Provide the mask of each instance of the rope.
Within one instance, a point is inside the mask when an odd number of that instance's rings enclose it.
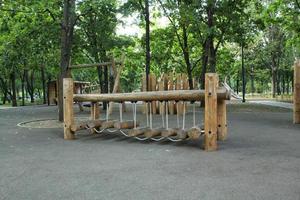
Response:
[[[149,127],[149,115],[148,102],[146,102],[146,115],[147,127]]]
[[[122,107],[122,103],[120,101],[119,106],[119,112],[120,118],[120,122],[123,122]]]
[[[133,118],[134,124],[134,128],[136,128],[136,102],[134,102],[133,105]]]
[[[164,128],[165,127],[164,114],[164,109],[161,109],[162,111],[161,115],[162,119],[162,127]],[[161,105],[163,104],[162,102]]]
[[[152,102],[150,102],[150,129],[154,128],[152,126]]]
[[[109,115],[109,109],[107,107],[106,112],[106,121],[108,121]],[[108,103],[108,105],[109,105],[109,104]]]
[[[187,104],[183,103],[183,121],[182,128],[184,131],[185,127],[185,121],[186,109],[186,105]]]
[[[195,127],[196,126],[196,122],[195,111],[195,101],[193,104],[193,126]]]
[[[167,101],[165,102],[166,106],[166,129],[170,128],[169,127],[168,122],[169,121],[168,118],[168,102]]]
[[[141,138],[137,136],[135,137],[134,138],[140,141],[144,141],[150,138],[147,137]]]
[[[167,139],[173,142],[178,142],[183,140],[181,139],[174,139],[170,137],[167,137]]]
[[[177,128],[181,127],[180,126],[179,123],[179,105],[180,104],[176,103],[177,115]]]

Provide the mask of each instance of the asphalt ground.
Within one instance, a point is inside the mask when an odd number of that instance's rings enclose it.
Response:
[[[54,199],[99,199],[103,200],[122,199],[139,200],[156,199],[164,199],[239,200],[269,199],[300,200],[300,126],[292,123],[292,110],[255,104],[234,104],[228,106],[228,120],[229,136],[226,141],[218,142],[219,148],[216,152],[206,152],[201,149],[203,139],[196,141],[187,141],[175,143],[167,141],[158,142],[148,141],[142,142],[126,138],[118,134],[104,134],[92,135],[86,131],[79,132],[76,140],[70,141],[63,140],[63,130],[59,128],[26,128],[17,126],[18,123],[32,120],[57,118],[57,108],[53,106],[41,106],[4,109],[0,110],[0,199],[33,200]],[[186,117],[186,127],[192,126],[192,113],[190,107]],[[154,116],[154,127],[161,127],[161,116]],[[203,111],[197,107],[197,120],[200,124],[203,119]],[[177,127],[176,116],[171,116],[169,126]],[[80,117],[89,116],[88,110],[80,114],[76,106],[76,115]],[[146,117],[138,113],[137,119],[145,124]],[[129,111],[124,114],[124,119],[132,119],[132,113]],[[113,118],[119,119],[117,110],[113,113]]]

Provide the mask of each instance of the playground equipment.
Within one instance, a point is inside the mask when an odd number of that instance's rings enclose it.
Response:
[[[73,94],[73,81],[70,77],[63,80],[64,94],[64,139],[74,139],[76,130],[90,129],[94,133],[100,133],[106,130],[110,132],[118,131],[127,137],[131,137],[140,140],[150,140],[159,141],[165,139],[172,141],[181,141],[187,139],[197,139],[204,134],[204,149],[207,151],[212,151],[217,149],[217,139],[225,140],[227,136],[226,101],[230,99],[230,93],[225,87],[218,87],[218,76],[212,72],[205,75],[205,90],[185,90],[138,92],[134,93],[96,94]],[[153,128],[152,123],[152,112],[146,112],[147,120],[147,127],[139,127],[139,123],[136,118],[136,101],[141,101],[146,102],[147,107],[149,107],[151,111],[152,101],[159,101],[166,104],[170,101],[180,102],[184,102],[188,101],[194,103],[193,116],[194,122],[194,126],[189,129],[185,128],[185,109],[183,109],[183,125],[181,129],[169,128],[168,110],[168,106],[165,106],[166,109],[164,113],[165,117],[165,126],[162,128]],[[91,102],[91,120],[77,124],[74,121],[73,102],[81,102],[86,101]],[[106,114],[106,119],[99,120],[99,106],[98,102],[117,102],[120,106],[120,120],[112,120],[108,118],[108,114]],[[205,111],[204,130],[201,126],[197,126],[195,120],[195,101],[200,101],[205,99]],[[133,105],[133,120],[124,122],[122,114],[122,103],[129,100]],[[125,133],[124,129],[130,130]]]
[[[187,90],[189,89],[188,78],[186,74],[181,73],[179,74],[170,73],[168,74],[163,74],[159,77],[157,77],[153,74],[149,74],[149,84],[148,91],[162,91],[183,90]],[[161,102],[157,101],[152,101],[152,114],[162,114],[165,109],[165,106],[168,106],[168,110],[170,115],[178,114],[178,112],[181,116],[183,113],[183,107],[187,107],[185,106],[187,105],[181,102],[169,101],[167,105]],[[142,81],[142,91],[147,91],[146,86],[146,78],[147,77],[143,76]],[[194,89],[198,89],[199,84],[198,83],[194,78],[193,81]],[[144,106],[144,114],[146,111],[146,103]]]
[[[48,91],[47,92],[48,101],[48,105],[57,105],[58,101],[58,93],[59,95],[58,88],[58,81],[56,80],[52,80],[54,81],[49,81],[47,84]],[[74,93],[76,93],[80,94],[84,92],[84,88],[88,87],[90,86],[90,82],[76,81],[74,81]]]

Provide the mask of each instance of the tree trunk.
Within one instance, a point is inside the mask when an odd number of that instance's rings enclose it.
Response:
[[[189,87],[191,91],[193,88],[193,81],[192,72],[192,68],[190,60],[189,50],[188,41],[188,37],[186,27],[183,23],[182,27],[183,33],[182,31],[183,41],[183,50],[184,58],[186,65],[188,77]]]
[[[59,121],[63,121],[63,78],[66,78],[71,76],[71,74],[69,70],[68,71],[68,67],[70,63],[71,54],[73,39],[73,34],[75,22],[74,18],[75,16],[75,0],[64,0],[63,9],[63,15],[61,33],[61,56],[60,69],[61,69],[59,81],[59,93],[58,97],[59,113]]]
[[[201,89],[205,89],[205,74],[207,70],[208,58],[208,53],[207,55],[208,50],[207,52],[208,44],[206,40],[202,45],[202,67],[200,81],[200,87]],[[205,100],[202,100],[201,103],[201,107],[205,107]]]
[[[276,88],[277,84],[277,73],[275,69],[273,67],[272,69],[272,97],[275,98],[276,96],[277,86]]]
[[[236,84],[236,93],[239,94],[239,77],[237,77]]]
[[[214,45],[214,34],[213,30],[214,24],[214,16],[215,4],[215,0],[210,0],[212,1],[208,1],[207,10],[207,25],[209,30],[211,30],[208,36],[207,40],[208,46],[206,50],[208,55],[208,63],[210,72],[215,73],[216,71],[216,51]]]
[[[255,92],[254,80],[254,76],[252,73],[250,77],[251,79],[251,90],[252,96]]]
[[[22,75],[21,76],[21,82],[22,96],[22,106],[25,106],[25,75],[26,71],[24,70]]]
[[[245,102],[246,101],[245,97],[246,91],[246,78],[244,62],[244,46],[243,41],[241,45],[242,49],[242,102]]]
[[[145,41],[146,47],[145,51],[146,61],[145,69],[146,73],[146,90],[149,91],[149,83],[150,65],[151,58],[150,51],[151,51],[150,46],[150,21],[149,4],[149,0],[145,0],[145,21],[146,25]]]
[[[45,66],[43,63],[41,66],[41,74],[42,82],[43,96],[43,104],[46,104],[47,103],[46,90],[46,86],[45,82],[46,84],[45,75],[45,69],[44,71]]]
[[[17,102],[16,89],[16,78],[15,71],[14,68],[10,76],[11,84],[12,94],[11,98],[12,102],[12,106],[15,107],[17,106]]]
[[[27,90],[30,96],[31,102],[32,104],[34,101],[34,71],[30,72],[32,73],[30,75],[28,70],[25,70],[25,77],[27,88]]]

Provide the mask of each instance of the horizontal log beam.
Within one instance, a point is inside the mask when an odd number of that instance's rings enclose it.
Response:
[[[84,68],[97,67],[101,67],[108,66],[112,65],[112,62],[103,62],[101,63],[97,63],[83,64],[73,65],[69,66],[69,69],[77,69]],[[117,65],[123,64],[120,62],[115,62],[115,64],[119,64]]]
[[[104,94],[74,94],[74,101],[83,102],[83,101],[98,102],[109,101],[113,102],[117,102],[132,101],[132,102],[139,101],[167,101],[171,100],[178,101],[197,101],[204,100],[205,96],[205,91],[203,90],[176,90],[172,91],[154,91],[146,92],[126,93]],[[219,88],[217,91],[217,97],[220,99],[230,100],[230,92],[224,88]]]

